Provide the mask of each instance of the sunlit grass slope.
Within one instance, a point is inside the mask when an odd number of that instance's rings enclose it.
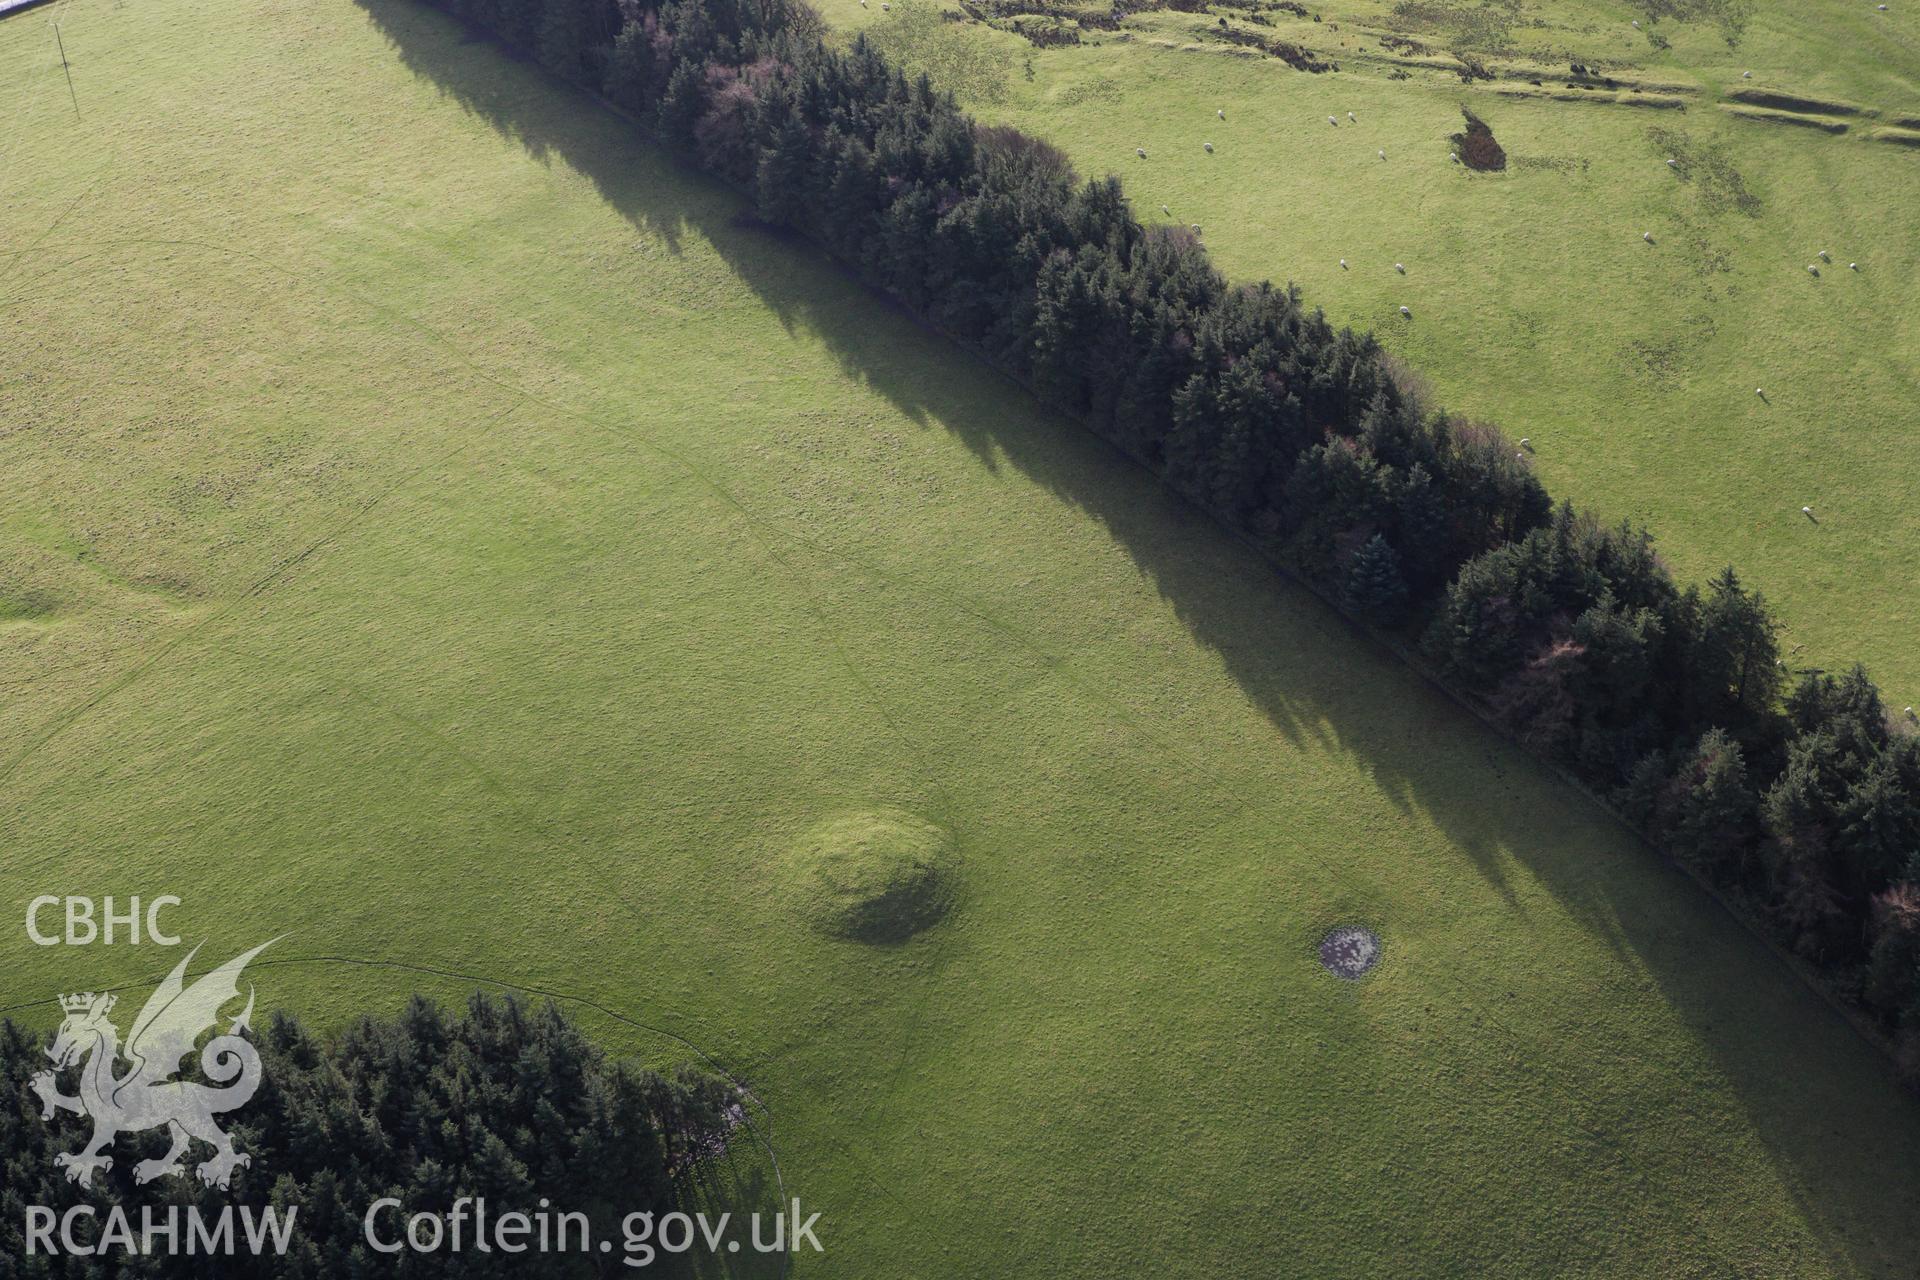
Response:
[[[790,244],[741,224],[736,199],[671,167],[618,123],[401,0],[126,5],[76,0],[0,26],[0,904],[1,1004],[45,1020],[55,993],[152,979],[176,952],[32,947],[17,926],[34,894],[179,894],[171,922],[220,958],[285,933],[255,975],[261,999],[328,1027],[422,987],[448,996],[481,979],[592,1000],[610,1044],[668,1062],[702,1050],[753,1087],[789,1189],[826,1214],[810,1276],[1906,1275],[1920,1247],[1920,1120],[1879,1059],[1752,940],[1601,817],[1103,450]],[[884,945],[819,928],[790,870],[827,832],[890,830],[938,854],[943,918]],[[1318,937],[1349,921],[1381,932],[1382,968],[1354,985],[1317,968]],[[78,120],[48,38],[57,15],[73,67]]]
[[[1041,49],[988,25],[921,21],[925,0],[862,8],[857,0],[822,0],[836,27],[865,29],[964,94],[975,113],[1020,124],[1066,148],[1083,174],[1120,173],[1144,218],[1199,225],[1216,259],[1234,278],[1293,280],[1337,322],[1373,329],[1433,383],[1443,404],[1528,438],[1550,486],[1609,518],[1647,523],[1679,574],[1703,580],[1730,561],[1779,604],[1796,668],[1867,662],[1897,708],[1920,700],[1920,446],[1920,148],[1920,108],[1920,7],[1832,1],[1772,3],[1563,0],[1341,0],[1307,6],[1322,22],[1270,7],[1138,12],[1113,31],[1085,28],[1080,46]],[[1510,159],[1504,173],[1473,173],[1449,160],[1464,106],[1488,122]],[[1221,20],[1243,37],[1295,44],[1340,69],[1313,75],[1226,42]],[[1469,61],[1494,77],[1462,82]]]

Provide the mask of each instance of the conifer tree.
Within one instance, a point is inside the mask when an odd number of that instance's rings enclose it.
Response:
[[[0,1089],[15,1101],[0,1109],[0,1260],[26,1258],[24,1205],[117,1204],[138,1224],[143,1207],[194,1206],[211,1220],[229,1205],[297,1211],[288,1255],[237,1251],[211,1272],[205,1258],[180,1254],[45,1257],[37,1275],[202,1280],[209,1274],[249,1280],[393,1274],[392,1262],[368,1252],[365,1215],[381,1197],[398,1196],[407,1212],[447,1213],[458,1196],[486,1196],[493,1214],[534,1211],[541,1202],[590,1215],[596,1237],[617,1239],[620,1218],[631,1211],[664,1214],[682,1206],[685,1182],[676,1174],[725,1147],[731,1087],[706,1075],[657,1076],[610,1062],[559,1009],[476,995],[457,1017],[417,997],[395,1019],[362,1019],[336,1039],[321,1041],[287,1016],[275,1015],[251,1035],[263,1064],[261,1085],[247,1105],[224,1119],[237,1147],[251,1158],[221,1191],[188,1176],[135,1182],[135,1164],[168,1148],[165,1130],[122,1133],[113,1163],[87,1192],[70,1185],[53,1156],[83,1144],[91,1124],[83,1117],[40,1118],[27,1079],[45,1067],[47,1038],[0,1019]],[[452,1272],[433,1267],[418,1274],[541,1275],[524,1256],[467,1252]],[[549,1273],[568,1275],[566,1259],[553,1258]]]
[[[1381,534],[1375,534],[1354,555],[1346,585],[1345,596],[1347,605],[1363,618],[1375,625],[1386,627],[1394,626],[1403,619],[1409,590],[1402,574],[1399,555]]]

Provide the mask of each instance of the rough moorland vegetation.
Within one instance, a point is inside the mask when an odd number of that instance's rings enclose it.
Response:
[[[1646,533],[1553,503],[1520,450],[1497,429],[1434,410],[1370,335],[1335,329],[1288,287],[1231,285],[1209,262],[1196,229],[1143,228],[1114,177],[1082,182],[1056,148],[1012,129],[980,127],[924,78],[911,83],[865,40],[832,48],[811,11],[789,0],[444,0],[447,8],[637,117],[666,145],[754,196],[762,220],[805,233],[915,312],[1157,471],[1167,482],[1369,623],[1414,638],[1442,676],[1541,754],[1611,797],[1664,849],[1730,894],[1898,1039],[1908,1066],[1920,1070],[1920,739],[1891,716],[1864,672],[1807,674],[1789,690],[1767,603],[1729,568],[1703,588],[1675,584]]]

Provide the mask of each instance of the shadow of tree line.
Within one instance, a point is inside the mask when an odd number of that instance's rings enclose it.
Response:
[[[1436,714],[1460,715],[1440,693],[1405,672],[1380,670],[1395,659],[1114,450],[1069,421],[1050,416],[1004,379],[1000,413],[980,393],[981,368],[940,339],[901,340],[912,318],[890,301],[866,290],[875,323],[850,323],[844,290],[861,288],[829,277],[824,250],[758,226],[748,203],[706,175],[674,170],[664,154],[579,92],[551,78],[455,20],[412,0],[355,0],[410,70],[543,164],[562,163],[591,182],[608,207],[677,254],[690,233],[703,239],[789,331],[804,329],[824,343],[847,374],[880,394],[913,423],[953,433],[987,468],[1010,465],[1104,527],[1281,734],[1323,742],[1362,764],[1392,802],[1433,822],[1511,903],[1510,866],[1522,867],[1591,931],[1657,984],[1661,997],[1711,1055],[1837,1272],[1877,1274],[1903,1242],[1873,1239],[1873,1218],[1851,1207],[1906,1195],[1919,1222],[1913,1170],[1920,1157],[1920,1110],[1896,1097],[1890,1073],[1840,1016],[1799,985],[1765,949],[1698,897],[1685,918],[1722,931],[1705,945],[1746,947],[1755,999],[1732,999],[1720,975],[1693,962],[1701,939],[1677,934],[1668,915],[1648,919],[1637,900],[1649,868],[1617,860],[1597,865],[1499,837],[1498,803],[1522,795],[1489,796],[1485,777],[1531,770],[1528,790],[1565,784],[1488,729],[1473,725],[1459,736],[1477,743],[1469,758],[1441,759],[1415,726]],[[1768,1017],[1795,1000],[1819,1005],[1805,1017],[1828,1038],[1792,1060]],[[1383,716],[1378,683],[1395,678],[1421,715]],[[1332,642],[1350,668],[1332,679],[1314,669]],[[1700,895],[1691,880],[1662,867],[1670,895]],[[547,93],[528,93],[526,77],[545,79]],[[493,48],[485,59],[460,46],[478,42]],[[706,188],[702,199],[685,201],[687,185]]]

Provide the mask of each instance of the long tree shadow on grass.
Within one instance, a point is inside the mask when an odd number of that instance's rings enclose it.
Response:
[[[1102,524],[1283,735],[1320,741],[1363,764],[1385,794],[1438,826],[1512,902],[1514,874],[1537,881],[1650,981],[1713,1057],[1838,1272],[1873,1273],[1888,1257],[1854,1207],[1903,1194],[1920,1141],[1920,1106],[1887,1132],[1885,1073],[1839,1017],[1822,1008],[1807,1020],[1823,1030],[1821,1044],[1795,1046],[1792,1060],[1771,1022],[1782,1002],[1813,1002],[1796,980],[1674,871],[1656,870],[1673,905],[1647,910],[1646,865],[1581,857],[1512,837],[1527,796],[1560,784],[1524,755],[1466,719],[1452,704],[1122,457],[1067,421],[1051,418],[1008,382],[983,396],[981,367],[942,340],[903,322],[897,309],[859,287],[803,241],[778,244],[741,216],[745,202],[709,179],[678,171],[624,122],[529,67],[513,68],[501,51],[413,0],[357,0],[410,69],[543,163],[560,162],[592,181],[603,199],[636,227],[679,252],[689,232],[711,244],[745,285],[791,329],[804,329],[825,343],[848,374],[885,396],[911,420],[961,438],[986,467],[1010,465]],[[1720,933],[1704,948],[1752,971],[1745,985],[1699,962],[1701,929]],[[1490,796],[1488,774],[1514,781]]]

